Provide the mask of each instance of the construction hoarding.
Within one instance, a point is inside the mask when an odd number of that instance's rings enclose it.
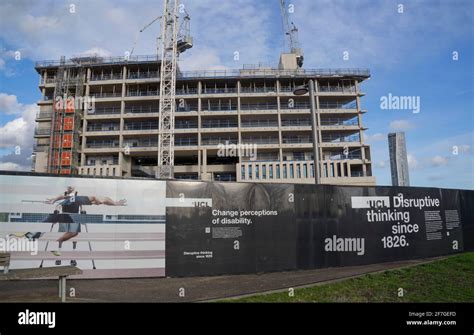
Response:
[[[410,187],[370,187],[186,181],[165,181],[142,179],[62,177],[23,173],[0,172],[0,251],[10,252],[12,256],[12,269],[75,264],[84,271],[82,278],[161,276],[188,276],[256,273],[357,265],[447,255],[474,249],[474,191]],[[37,250],[12,250],[13,243],[19,246],[28,241],[37,243]]]
[[[167,197],[193,198],[198,203],[200,199],[206,199],[204,203],[194,208],[167,208],[167,276],[207,275],[249,273],[357,265],[445,255],[464,251],[464,243],[472,245],[473,235],[471,229],[463,234],[463,221],[472,219],[472,191],[447,190],[432,188],[398,187],[356,187],[246,183],[217,183],[168,181]]]

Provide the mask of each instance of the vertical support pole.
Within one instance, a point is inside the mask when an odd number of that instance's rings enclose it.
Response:
[[[62,276],[60,277],[61,285],[61,302],[66,302],[66,276]]]
[[[320,168],[318,136],[317,119],[315,103],[314,99],[315,99],[314,93],[315,91],[314,86],[314,82],[311,78],[309,81],[309,92],[310,100],[311,118],[312,126],[313,148],[314,167],[315,173],[315,184],[320,184]]]
[[[63,277],[59,277],[59,282],[58,280],[59,286],[59,298],[62,298],[62,282],[61,278]]]

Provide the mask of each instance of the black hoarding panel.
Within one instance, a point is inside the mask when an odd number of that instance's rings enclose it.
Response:
[[[326,226],[325,222],[327,215],[327,208],[324,195],[324,190],[325,186],[303,185],[295,185],[295,212],[297,227],[297,232],[296,236],[297,242],[297,265],[298,269],[309,269],[321,267],[323,261],[320,254],[317,254],[316,250],[320,250],[314,244],[318,243],[319,237],[324,235]]]
[[[474,251],[474,191],[463,190],[459,191],[460,195],[460,200],[461,222],[463,230],[464,248],[465,251]]]
[[[293,204],[290,200],[293,186],[250,184],[194,182],[174,182],[167,183],[167,196],[173,203],[167,207],[167,270],[167,276],[185,276],[248,273],[295,269],[295,233]]]
[[[443,234],[445,240],[451,241],[451,248],[454,251],[464,251],[464,240],[462,227],[463,223],[461,216],[461,194],[459,190],[447,189],[440,189],[442,197],[442,208],[441,215],[444,229]]]
[[[296,227],[294,211],[294,185],[252,184],[250,204],[253,210],[268,210],[273,213],[265,213],[268,215],[255,216],[254,219],[257,254],[257,272],[263,272],[291,270],[296,268]]]
[[[298,267],[304,269],[318,267],[343,266],[364,264],[406,259],[427,257],[462,251],[462,232],[460,226],[454,223],[456,209],[459,208],[459,197],[457,191],[446,191],[446,204],[439,189],[419,188],[307,186],[296,186],[297,200],[295,204],[297,221],[298,259]]]

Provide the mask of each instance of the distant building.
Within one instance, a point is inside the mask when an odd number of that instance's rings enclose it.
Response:
[[[394,186],[410,186],[409,177],[408,160],[407,156],[405,135],[402,131],[397,133],[389,133],[388,138],[390,161],[392,184]]]

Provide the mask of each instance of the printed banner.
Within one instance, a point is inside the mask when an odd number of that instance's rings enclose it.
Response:
[[[84,271],[80,278],[137,277],[145,276],[150,277],[165,276],[165,182],[158,181],[103,179],[5,175],[0,175],[0,252],[11,252],[11,269],[75,265]]]

